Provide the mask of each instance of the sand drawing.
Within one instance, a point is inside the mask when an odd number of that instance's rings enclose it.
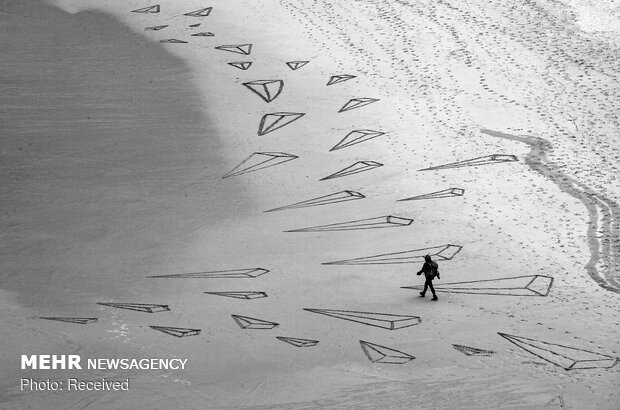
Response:
[[[85,318],[63,317],[39,317],[39,319],[58,321],[76,324],[86,324],[93,323],[98,321],[98,318]]]
[[[379,101],[378,99],[370,98],[356,98],[349,100],[344,106],[340,108],[339,113],[359,108],[373,103]]]
[[[227,64],[239,69],[243,70],[247,70],[252,64],[252,62],[246,61],[242,61],[244,62],[238,61],[240,62],[231,62],[227,63]]]
[[[415,359],[415,357],[403,352],[390,348],[365,341],[359,340],[360,344],[363,351],[367,357],[372,363],[391,364],[404,364]]]
[[[375,229],[397,227],[403,227],[410,226],[413,221],[413,219],[391,216],[381,216],[383,217],[378,217],[344,222],[318,226],[304,228],[285,231],[286,232],[313,232],[336,231],[361,230],[364,229]]]
[[[158,26],[153,26],[147,27],[146,26],[145,31],[158,31],[164,28],[168,27],[168,25],[160,25]]]
[[[381,163],[373,161],[359,161],[343,169],[325,177],[320,179],[320,181],[332,179],[352,175],[370,170],[376,168],[383,166]]]
[[[322,263],[325,265],[359,265],[382,264],[393,264],[416,263],[424,259],[425,254],[433,256],[437,260],[449,260],[453,259],[455,255],[459,253],[463,246],[448,244],[444,245],[424,248],[400,252],[390,253],[371,256],[332,262]]]
[[[421,200],[435,199],[455,197],[464,195],[465,190],[460,188],[449,188],[443,190],[411,197],[398,200],[398,201]]]
[[[256,152],[249,156],[238,165],[221,178],[223,179],[244,174],[275,166],[298,158],[297,156],[290,154],[279,152]]]
[[[489,356],[495,353],[494,351],[485,350],[467,346],[456,344],[452,344],[453,348],[463,353],[468,356]]]
[[[257,291],[224,291],[222,292],[203,292],[206,294],[214,295],[232,298],[240,299],[249,300],[269,297],[265,292]]]
[[[279,325],[278,323],[268,321],[249,317],[237,315],[232,314],[232,317],[239,326],[243,329],[268,329],[266,330],[272,329]]]
[[[278,336],[275,338],[284,342],[292,345],[296,347],[311,347],[316,346],[319,342],[320,341],[306,339],[287,337]]]
[[[266,102],[270,102],[274,100],[282,92],[284,84],[283,80],[257,80],[255,81],[247,82],[242,84]]]
[[[194,23],[196,24],[192,24],[187,27],[193,28],[198,27],[202,24],[200,23]]]
[[[562,395],[559,395],[553,398],[545,404],[544,408],[554,408],[565,409],[565,403],[563,398]]]
[[[519,160],[513,155],[495,154],[490,155],[466,160],[421,169],[419,171],[437,170],[444,169],[458,168],[465,167],[478,166],[501,163],[508,162],[515,162]]]
[[[548,296],[554,280],[552,277],[544,275],[529,275],[515,277],[459,282],[445,283],[434,285],[436,292],[473,294],[480,295],[522,296]],[[423,286],[411,286],[402,288],[422,290]]]
[[[269,272],[269,270],[262,268],[252,268],[248,269],[243,269],[227,270],[203,272],[187,273],[163,275],[147,276],[150,278],[190,278],[213,279],[228,279],[251,278],[255,278]]]
[[[248,55],[251,53],[252,45],[253,44],[239,44],[237,45],[224,45],[216,46],[215,49],[240,54]]]
[[[185,41],[176,39],[164,39],[160,40],[160,43],[173,44],[186,44],[189,42]]]
[[[200,17],[204,17],[209,16],[213,8],[214,7],[208,7],[198,10],[197,10],[184,14],[185,16]]]
[[[151,328],[158,331],[177,337],[185,337],[199,335],[201,331],[201,329],[182,328],[178,327],[156,326],[148,326]]]
[[[315,198],[280,207],[271,209],[263,212],[270,212],[291,209],[301,208],[326,205],[350,201],[354,200],[365,199],[364,195],[358,192],[347,190]]]
[[[264,135],[270,132],[274,131],[287,125],[297,120],[305,115],[305,113],[281,112],[274,112],[276,113],[265,114],[262,118],[259,125],[258,134],[260,136]]]
[[[498,332],[499,335],[524,350],[548,362],[567,370],[603,368],[610,368],[617,364],[620,359],[607,355],[553,343],[544,342],[533,339]]]
[[[291,70],[297,70],[302,67],[309,63],[309,61],[290,61],[285,63]]]
[[[349,147],[366,141],[380,136],[386,134],[383,132],[366,129],[352,131],[343,138],[340,142],[330,149],[330,151],[334,151],[340,149]]]
[[[343,74],[341,75],[335,75],[331,76],[326,85],[328,86],[346,81],[357,77],[354,75]]]
[[[201,32],[197,33],[191,34],[191,36],[204,37],[212,37],[215,35],[211,32]]]
[[[421,318],[416,316],[382,313],[363,312],[342,310],[314,309],[304,308],[305,311],[329,316],[340,319],[359,323],[370,326],[378,327],[390,330],[395,330],[412,326],[421,323]]]
[[[145,14],[154,13],[159,13],[160,11],[160,6],[158,5],[152,5],[154,6],[150,6],[134,10],[132,10],[132,12],[137,13],[147,13]]]
[[[127,303],[98,303],[99,305],[117,308],[137,311],[151,313],[170,311],[169,305],[153,304]]]

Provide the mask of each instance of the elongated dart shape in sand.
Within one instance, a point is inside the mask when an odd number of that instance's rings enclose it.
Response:
[[[277,335],[276,339],[292,345],[296,347],[311,347],[316,346],[319,342],[320,341],[305,339],[288,337],[278,336]]]
[[[358,323],[370,326],[378,327],[390,330],[395,330],[412,326],[421,323],[421,319],[417,316],[395,314],[351,311],[341,310],[315,309],[304,308],[305,311],[325,315],[344,320]]]
[[[359,161],[345,168],[330,175],[320,179],[320,181],[332,179],[352,175],[370,170],[376,168],[383,166],[383,164],[373,161]]]
[[[231,62],[227,63],[227,64],[239,69],[244,70],[245,70],[249,69],[252,64],[252,62],[246,61],[242,62]]]
[[[392,216],[384,216],[380,217],[372,218],[324,225],[285,231],[286,232],[314,232],[337,231],[359,230],[370,229],[375,229],[410,226],[413,221],[412,219]]]
[[[260,152],[252,154],[221,178],[226,178],[260,170],[281,164],[298,158],[297,156],[290,154],[278,152]]]
[[[265,114],[262,118],[260,122],[258,131],[258,135],[261,136],[281,128],[297,120],[305,115],[305,113],[283,112],[277,112],[273,113]]]
[[[248,300],[263,298],[269,297],[265,292],[253,291],[230,291],[228,292],[203,292],[206,294],[214,295],[232,298]]]
[[[147,27],[146,26],[145,31],[158,31],[164,28],[168,27],[168,25],[160,25],[158,26],[153,26]]]
[[[436,199],[453,197],[458,196],[463,196],[465,191],[464,189],[458,188],[449,188],[447,189],[433,192],[412,197],[401,199],[397,201],[421,200]]]
[[[422,260],[426,254],[433,256],[440,260],[449,260],[453,259],[455,255],[459,253],[463,246],[448,244],[439,246],[418,249],[400,252],[390,253],[334,262],[322,263],[325,265],[349,265],[392,264],[417,263]]]
[[[170,311],[169,305],[155,304],[127,303],[118,303],[108,302],[106,303],[98,303],[99,305],[117,308],[150,313],[154,313],[159,312]]]
[[[148,14],[159,13],[160,11],[160,6],[158,5],[154,5],[152,6],[146,7],[139,9],[134,10],[131,12],[138,13],[143,13]]]
[[[508,162],[515,162],[519,160],[514,155],[494,154],[486,156],[455,162],[447,164],[420,169],[419,171],[437,170],[444,169],[478,166],[501,163]]]
[[[356,130],[352,131],[343,138],[340,142],[330,149],[330,151],[334,151],[340,149],[349,147],[366,141],[380,136],[386,134],[383,132],[366,129]]]
[[[203,279],[227,279],[250,278],[255,278],[263,275],[269,272],[269,270],[262,268],[251,268],[249,269],[244,269],[226,270],[202,272],[188,273],[175,274],[163,275],[149,276],[149,278],[165,278],[188,279],[194,279],[198,278]]]
[[[84,318],[62,317],[39,317],[39,319],[43,319],[48,320],[57,321],[76,324],[86,324],[93,323],[98,321],[98,318]]]
[[[270,212],[291,209],[326,205],[355,200],[364,199],[364,195],[358,192],[347,190],[319,197],[280,207],[271,209],[263,212]]]
[[[372,363],[391,364],[404,364],[416,358],[403,352],[390,348],[365,341],[359,340],[360,344],[363,351],[367,357]]]
[[[262,329],[267,330],[272,329],[278,326],[279,324],[274,322],[243,316],[233,314],[232,317],[239,326],[243,329]]]
[[[215,47],[215,49],[240,54],[247,55],[251,54],[252,44],[241,44],[239,45],[222,45]]]
[[[297,70],[302,67],[309,63],[309,61],[290,61],[285,63],[291,70]]]
[[[244,83],[242,84],[266,102],[270,102],[279,96],[282,91],[285,83],[281,80],[257,80],[253,81]]]
[[[445,283],[439,285],[435,285],[434,289],[438,292],[485,295],[516,296],[548,296],[554,280],[552,277],[544,275],[528,275],[514,277],[472,281]],[[423,286],[410,286],[405,288],[418,290],[422,290]]]
[[[354,75],[343,74],[341,75],[335,75],[331,77],[326,85],[328,86],[346,81],[357,77]]]
[[[209,16],[213,8],[214,7],[208,7],[202,9],[191,12],[184,14],[185,16],[198,17],[204,17]]]
[[[355,98],[350,100],[338,111],[339,113],[359,108],[373,103],[379,101],[378,99],[370,98]]]
[[[158,326],[148,326],[153,329],[170,335],[181,338],[182,337],[195,336],[200,334],[201,329],[182,328],[178,327]]]

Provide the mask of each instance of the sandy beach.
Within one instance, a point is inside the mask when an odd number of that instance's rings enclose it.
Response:
[[[2,338],[0,405],[7,408],[238,408],[617,409],[619,401],[620,202],[619,49],[614,3],[584,9],[582,5],[541,0],[526,2],[322,1],[137,2],[56,0],[50,3],[8,1],[0,14],[3,36],[3,101],[0,106],[2,138]],[[21,354],[77,354],[85,358],[145,358],[188,359],[184,370],[37,370],[20,368]],[[31,391],[20,389],[20,379],[63,379],[131,380],[129,391]],[[418,295],[425,279],[417,275],[428,252],[438,262],[441,278],[433,280],[439,300]]]

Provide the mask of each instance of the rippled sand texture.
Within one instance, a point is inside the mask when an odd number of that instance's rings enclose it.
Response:
[[[299,20],[309,33],[330,39],[323,51],[336,59],[344,51],[356,61],[358,70],[373,78],[386,95],[392,95],[406,91],[412,99],[392,108],[399,113],[410,111],[418,115],[440,135],[450,139],[454,152],[477,143],[476,127],[506,130],[525,138],[521,142],[544,141],[539,147],[548,157],[544,164],[546,174],[566,192],[582,201],[590,215],[588,235],[592,256],[586,267],[587,272],[606,289],[619,292],[620,242],[619,234],[620,214],[620,185],[618,181],[620,154],[620,129],[618,115],[620,108],[620,42],[610,42],[608,34],[600,37],[581,31],[574,21],[576,15],[557,2],[537,1],[517,2],[491,2],[411,1],[309,2],[282,2]]]

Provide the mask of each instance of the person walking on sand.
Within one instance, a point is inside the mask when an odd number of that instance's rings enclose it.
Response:
[[[416,274],[420,276],[423,272],[425,276],[425,282],[423,291],[419,293],[423,298],[426,292],[429,287],[433,295],[432,301],[438,300],[432,282],[435,277],[440,278],[438,270],[438,266],[437,262],[433,261],[428,253],[425,257],[425,261],[423,266],[421,270]]]

